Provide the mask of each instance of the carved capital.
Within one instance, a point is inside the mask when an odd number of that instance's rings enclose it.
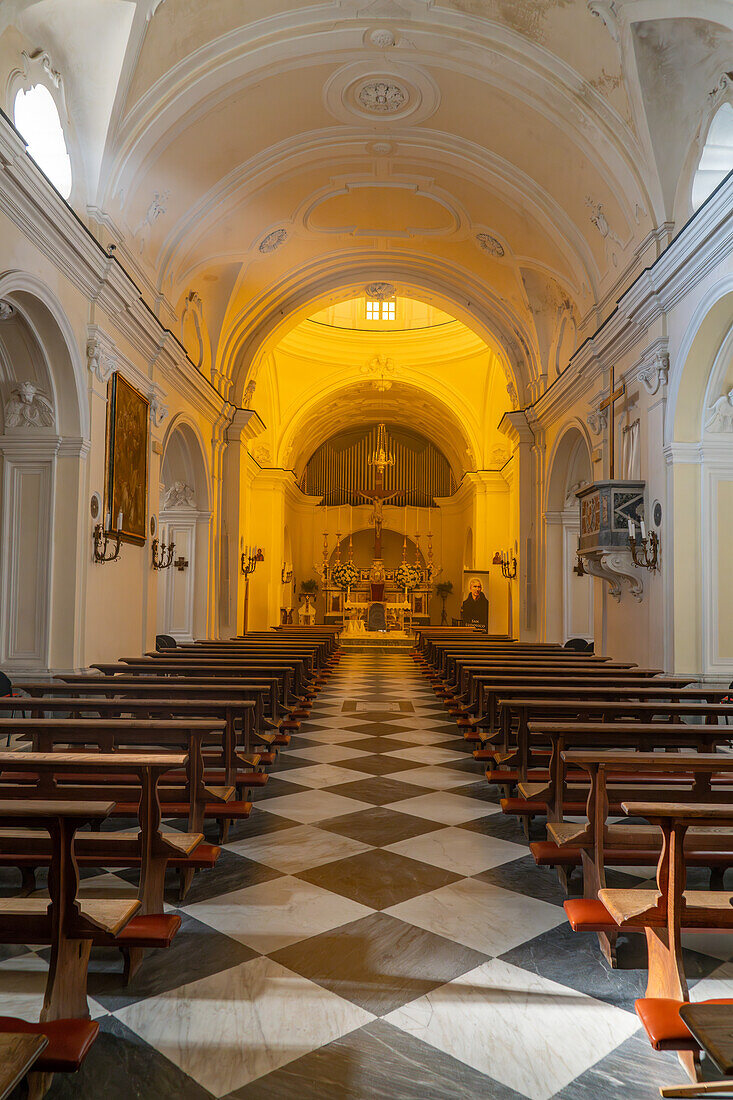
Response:
[[[55,422],[54,408],[49,398],[38,389],[35,384],[29,381],[25,381],[18,384],[12,391],[4,411],[4,429],[52,427]]]
[[[15,308],[8,302],[0,300],[0,322],[9,320],[15,315]]]
[[[656,355],[654,362],[641,369],[639,373],[639,378],[647,392],[651,395],[655,395],[661,387],[666,386],[668,382],[670,365],[669,362],[669,354],[666,352],[661,352]]]
[[[88,338],[86,346],[88,366],[90,371],[101,383],[106,384],[114,371],[118,368],[119,363],[117,358],[110,349],[105,347],[97,336]]]
[[[608,421],[608,411],[599,409],[587,415],[586,420],[593,434],[597,436],[606,428]]]
[[[165,420],[169,413],[169,408],[160,399],[157,395],[152,395],[150,402],[150,415],[153,422],[154,426],[159,427],[161,423]]]

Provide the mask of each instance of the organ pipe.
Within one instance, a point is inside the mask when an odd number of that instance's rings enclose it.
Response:
[[[327,441],[313,455],[307,465],[301,480],[301,486],[306,493],[322,496],[326,504],[363,503],[357,494],[375,488],[376,478],[375,470],[368,460],[377,442],[377,425],[354,440],[354,432]],[[393,505],[426,507],[437,496],[450,496],[456,491],[456,485],[449,463],[443,454],[427,439],[387,427],[395,459],[395,465],[385,470],[385,487],[388,492],[396,491],[399,495],[392,500]]]

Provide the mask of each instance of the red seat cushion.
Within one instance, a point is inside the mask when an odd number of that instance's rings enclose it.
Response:
[[[690,1032],[679,1014],[679,1010],[683,1002],[674,999],[662,998],[643,998],[635,1001],[635,1009],[654,1049],[658,1051],[675,1050],[698,1051],[700,1047]],[[733,1006],[733,999],[710,999],[703,1004],[721,1004]]]
[[[500,802],[502,813],[522,816],[545,815],[547,812],[547,804],[543,802],[531,800],[527,800],[518,797],[502,798]]]
[[[560,848],[551,839],[529,843],[530,850],[538,866],[578,866],[582,863],[580,848]]]
[[[570,899],[564,902],[564,908],[573,931],[605,931],[609,929],[616,929],[616,924],[602,902],[597,899],[578,898],[580,899]]]
[[[80,1068],[99,1031],[99,1024],[93,1021],[78,1019],[63,1019],[38,1023],[33,1023],[12,1017],[2,1016],[0,1020],[0,1032],[45,1035],[49,1040],[48,1045],[34,1065],[34,1070],[40,1072],[74,1072]]]
[[[133,917],[124,928],[116,935],[115,940],[120,946],[135,947],[168,947],[181,926],[181,917],[174,914],[147,914]]]

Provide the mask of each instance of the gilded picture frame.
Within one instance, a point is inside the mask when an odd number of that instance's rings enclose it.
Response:
[[[132,386],[119,372],[115,372],[108,384],[107,445],[107,472],[105,502],[105,516],[110,515],[110,529],[118,531],[118,514],[122,513],[123,520],[119,533],[121,541],[143,545],[147,537],[147,490],[149,434],[149,401]]]

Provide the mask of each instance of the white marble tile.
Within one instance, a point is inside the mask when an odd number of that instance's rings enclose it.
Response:
[[[733,998],[733,963],[725,962],[706,977],[695,983],[690,983],[690,1000],[694,1002],[718,998]],[[683,942],[687,940],[687,946],[694,947],[694,941],[698,939],[697,935],[683,936]],[[701,946],[698,948],[708,954],[714,954]],[[701,934],[700,938],[705,938],[705,934]]]
[[[725,962],[733,962],[733,934],[724,932],[702,932],[698,933],[682,933],[682,946],[687,949],[705,954]]]
[[[343,858],[347,858],[368,850],[371,846],[344,836],[322,830],[309,825],[301,825],[288,829],[246,839],[226,845],[227,849],[287,874],[291,874]]]
[[[364,773],[325,763],[304,764],[302,767],[289,769],[283,773],[283,778],[292,783],[316,789],[321,789],[337,785],[342,783],[353,782],[363,779]]]
[[[0,1013],[32,1022],[38,1022],[43,1004],[48,975],[48,962],[36,953],[30,952],[0,961]],[[89,996],[87,1000],[91,1017],[94,1019],[106,1014],[106,1010]]]
[[[315,790],[300,792],[268,799],[261,804],[267,811],[305,824],[312,823],[334,817],[357,812],[361,810],[371,808],[369,804],[326,791]],[[284,776],[289,776],[287,771]],[[365,778],[361,773],[360,778]]]
[[[561,907],[520,894],[471,878],[466,878],[391,907],[386,912],[407,922],[490,955],[500,955],[565,922],[565,913]]]
[[[450,792],[442,791],[431,791],[430,793],[391,803],[386,807],[389,809],[449,825],[455,825],[500,812],[499,806]]]
[[[331,763],[335,761],[346,761],[369,755],[364,751],[348,746],[333,744],[303,745],[299,743],[294,747],[290,747],[288,751],[288,757],[315,761],[319,763]]]
[[[497,1080],[533,1100],[546,1100],[636,1032],[639,1025],[635,1015],[503,962],[496,958],[384,1017],[387,1022]]]
[[[442,766],[415,767],[407,773],[403,770],[386,776],[385,778],[399,778],[409,774],[409,782],[421,786],[434,790],[447,790],[477,782],[482,777],[473,773],[460,771]]]
[[[351,744],[360,740],[368,735],[359,733],[354,730],[348,730],[340,728],[313,728],[309,727],[303,729],[303,734],[308,740],[323,744]]]
[[[368,915],[375,910],[317,886],[289,876],[281,877],[184,907],[190,915],[230,937],[264,954]]]
[[[218,1098],[376,1019],[372,1014],[266,958],[258,958],[160,995],[147,998],[115,1012],[118,1019]]]
[[[426,765],[438,765],[457,760],[466,760],[467,753],[443,748],[436,746],[426,745],[413,748],[405,748],[392,751],[385,755],[400,759],[413,760]]]
[[[485,870],[525,856],[526,848],[517,844],[464,829],[449,827],[403,840],[385,847],[385,849],[466,876],[476,875]]]
[[[437,744],[448,739],[450,735],[444,732],[440,733],[433,730],[424,728],[416,729],[407,727],[399,729],[398,739],[418,745],[424,745],[428,746]]]

